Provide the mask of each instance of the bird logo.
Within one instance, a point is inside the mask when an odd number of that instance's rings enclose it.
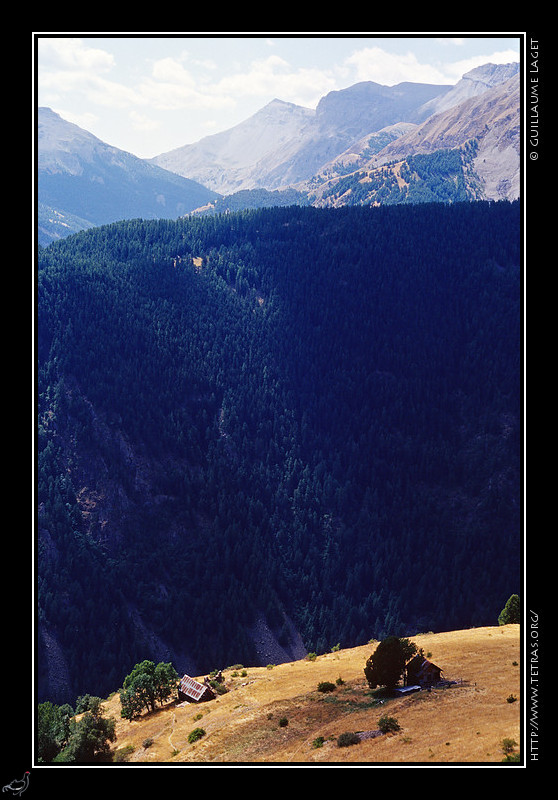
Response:
[[[23,776],[22,780],[14,780],[10,783],[3,786],[2,791],[4,792],[9,791],[15,796],[20,796],[27,788],[29,784],[29,771],[26,771]]]

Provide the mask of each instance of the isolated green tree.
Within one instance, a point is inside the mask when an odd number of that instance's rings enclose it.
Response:
[[[513,623],[521,623],[521,610],[520,599],[517,594],[512,594],[508,600],[504,608],[499,615],[498,620],[499,625],[503,625]]]
[[[372,655],[368,659],[364,670],[366,678],[371,688],[383,686],[391,690],[396,686],[404,672],[407,663],[417,651],[416,645],[407,639],[402,639],[394,636],[390,636],[380,642]]]
[[[139,715],[144,709],[148,711],[155,710],[156,702],[161,703],[171,695],[176,686],[178,675],[172,664],[160,662],[157,666],[150,660],[144,660],[142,663],[136,664],[131,673],[125,678],[123,687],[120,691],[121,707],[121,716],[130,720]]]

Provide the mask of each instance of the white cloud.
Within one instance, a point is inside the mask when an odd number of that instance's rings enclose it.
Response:
[[[293,69],[289,63],[277,55],[272,55],[265,59],[253,61],[247,71],[235,73],[225,77],[215,85],[214,90],[238,97],[275,97],[303,105],[315,105],[323,95],[337,87],[332,73],[324,70],[304,68]]]
[[[253,61],[246,70],[233,71],[217,80],[213,80],[213,64],[200,61],[188,62],[189,70],[183,65],[183,59],[165,58],[154,63],[151,75],[140,82],[137,87],[137,94],[142,102],[151,104],[160,109],[173,110],[184,108],[214,109],[233,108],[242,98],[259,97],[265,102],[274,97],[303,105],[314,104],[328,91],[337,88],[333,75],[318,69],[293,69],[287,61],[275,54],[265,59]]]
[[[421,63],[412,52],[402,55],[389,53],[378,47],[360,49],[345,60],[346,65],[354,69],[354,81],[373,81],[386,85],[392,85],[406,81],[421,83],[446,84],[454,84],[467,72],[476,67],[489,63],[501,64],[519,61],[519,54],[513,49],[471,57],[455,61],[432,63]],[[461,40],[440,40],[448,43],[459,44]]]
[[[355,81],[373,81],[386,85],[392,85],[406,81],[422,83],[447,83],[446,75],[439,69],[429,64],[421,64],[412,52],[402,55],[389,53],[378,47],[372,47],[359,50],[346,59],[346,64],[355,70]]]
[[[38,38],[38,50],[40,67],[39,80],[39,90],[52,98],[63,97],[73,92],[90,102],[105,107],[117,107],[132,105],[142,101],[134,89],[107,77],[107,73],[115,66],[114,56],[107,51],[85,45],[82,40],[75,38]]]
[[[191,74],[184,68],[180,60],[170,57],[166,57],[155,62],[152,71],[152,77],[154,81],[159,81],[163,83],[178,84],[176,85],[187,86],[193,88],[195,85],[195,81]]]
[[[129,116],[132,126],[135,130],[147,132],[159,130],[161,126],[161,122],[139,113],[134,110],[130,110]]]
[[[441,44],[450,46],[454,45],[461,46],[466,42],[465,38],[461,37],[436,37],[436,41]]]
[[[60,38],[38,37],[37,41],[39,58],[42,69],[60,71],[88,72],[92,70],[106,72],[114,66],[114,56],[107,51],[85,45],[81,39],[75,38]]]

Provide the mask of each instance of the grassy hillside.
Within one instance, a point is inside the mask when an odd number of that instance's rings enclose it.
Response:
[[[218,762],[241,763],[290,763],[295,764],[344,762],[367,763],[500,763],[504,757],[500,746],[505,737],[520,742],[520,625],[505,625],[410,637],[443,670],[446,681],[460,681],[452,686],[381,701],[370,690],[362,672],[375,644],[323,654],[313,661],[302,660],[269,667],[245,668],[246,676],[237,668],[223,671],[228,692],[201,705],[173,702],[132,722],[120,719],[120,701],[117,693],[104,704],[105,715],[116,718],[115,760],[145,763]],[[336,740],[341,733],[376,730],[383,714],[397,718],[401,731],[364,740],[353,746],[339,747]],[[326,680],[336,684],[335,691],[326,694],[318,691],[318,684]],[[188,741],[189,733],[201,727],[206,734],[193,744]],[[324,740],[321,748],[313,745],[320,736]]]

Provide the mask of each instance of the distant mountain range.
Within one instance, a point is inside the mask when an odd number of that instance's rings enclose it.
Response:
[[[203,139],[198,143],[179,148],[154,158],[152,162],[181,175],[192,175],[205,185],[225,194],[242,189],[262,188],[271,189],[283,188],[309,179],[324,165],[364,135],[401,121],[422,120],[420,109],[427,102],[448,91],[451,87],[407,83],[389,87],[365,81],[340,91],[329,92],[319,103],[315,111],[275,99],[246,121],[229,130]]]
[[[500,136],[514,132],[514,160],[506,162],[506,171],[511,172],[510,185],[519,173],[519,64],[487,65],[468,72],[455,86],[403,83],[390,87],[371,82],[359,83],[344,90],[331,92],[320,101],[315,111],[275,100],[240,125],[156,157],[152,162],[178,174],[190,177],[222,194],[229,195],[236,191],[259,188],[274,190],[295,187],[306,193],[326,176],[331,177],[332,165],[356,147],[366,144],[368,156],[375,155],[377,163],[385,162],[390,151],[383,149],[403,135],[413,142],[413,151],[421,153],[451,147],[461,147],[472,138],[486,135],[485,127],[501,121],[502,104],[507,108],[508,122],[504,132],[500,123],[494,139],[497,148]],[[443,132],[445,115],[449,115],[453,123],[453,139],[430,140],[430,150],[425,150],[420,138],[426,124],[437,132],[436,120]],[[497,92],[496,110],[491,95],[481,100],[491,90]],[[508,192],[504,195],[510,200],[518,195]],[[346,158],[341,175],[348,171]],[[491,200],[494,191],[485,195]],[[479,114],[478,102],[483,107]]]
[[[482,199],[517,199],[520,187],[520,126],[519,64],[487,65],[468,71],[455,86],[403,83],[390,87],[366,81],[325,95],[314,110],[275,99],[240,125],[146,161],[110,146],[44,107],[38,110],[38,170],[39,242],[44,243],[79,229],[127,218],[172,218],[191,213],[208,213],[267,205],[293,204],[326,206]]]

